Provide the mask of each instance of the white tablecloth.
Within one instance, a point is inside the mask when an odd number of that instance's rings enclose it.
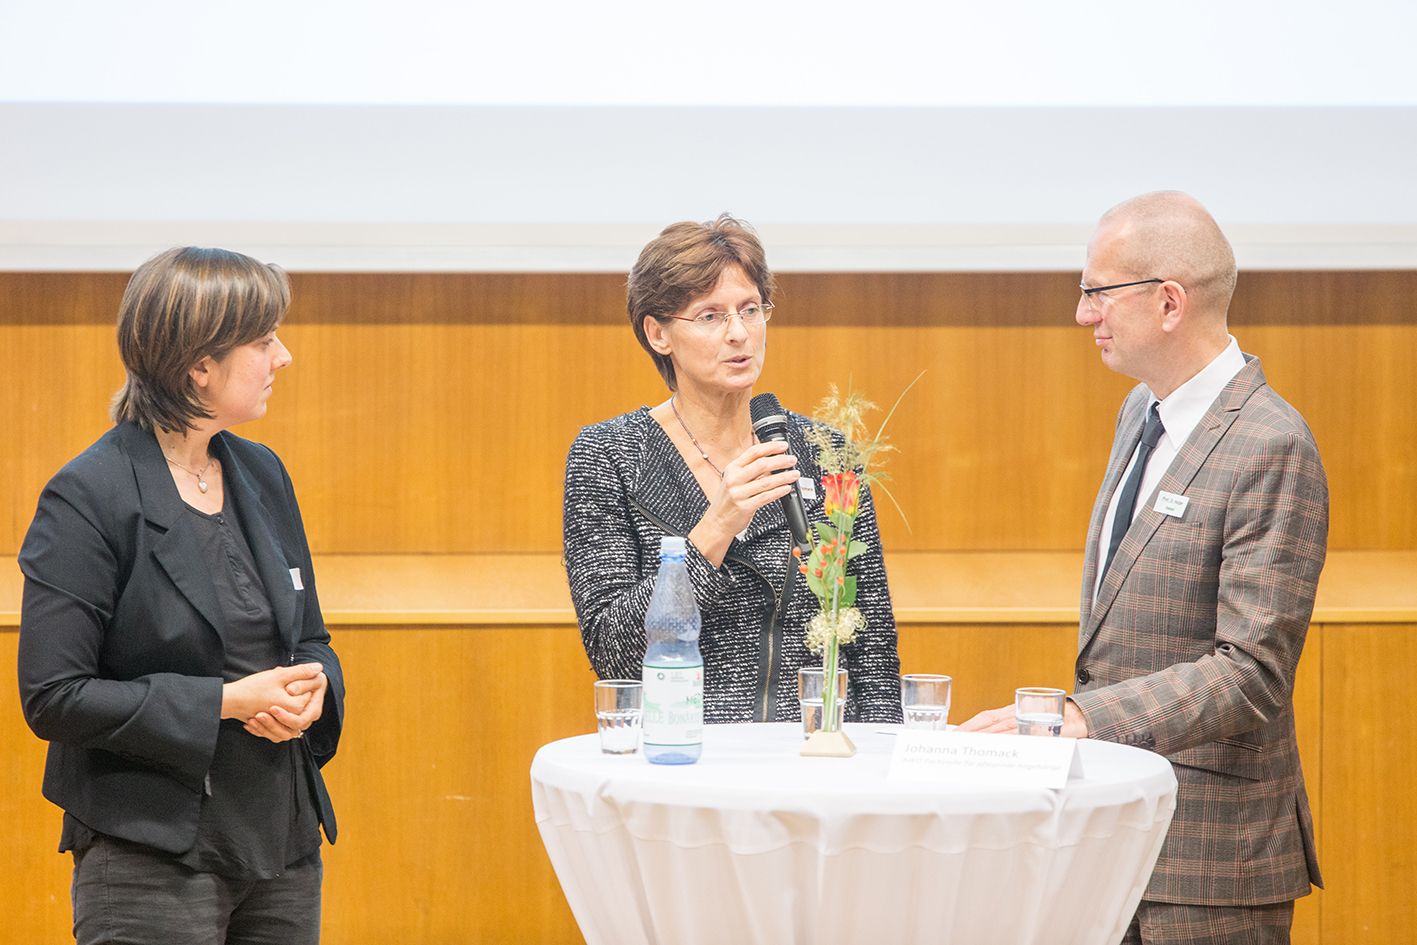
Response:
[[[652,766],[641,756],[603,756],[595,734],[558,741],[540,748],[530,769],[536,822],[567,899],[589,945],[852,943],[1046,943],[1053,945],[1118,942],[1141,896],[1174,811],[1176,782],[1169,763],[1157,754],[1107,743],[1080,741],[1085,778],[1070,780],[1065,790],[972,787],[889,781],[885,777],[894,740],[890,725],[846,724],[859,752],[851,759],[803,758],[799,723],[706,726],[703,758],[691,766]]]

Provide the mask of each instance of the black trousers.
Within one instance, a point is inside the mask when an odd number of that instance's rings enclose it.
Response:
[[[71,892],[74,918],[74,934],[78,945],[317,945],[320,931],[322,864],[318,851],[293,865],[277,878],[238,880],[192,870],[158,850],[101,835],[83,851],[76,851]]]

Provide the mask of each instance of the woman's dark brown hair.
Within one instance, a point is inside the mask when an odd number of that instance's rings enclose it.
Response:
[[[146,430],[187,431],[198,418],[210,418],[189,375],[192,368],[208,356],[219,361],[232,349],[257,340],[277,329],[290,305],[289,281],[283,270],[238,253],[215,248],[181,247],[168,250],[144,262],[129,279],[120,307],[117,325],[118,347],[128,378],[115,397],[110,413],[114,422],[133,421]]]
[[[649,354],[670,390],[678,390],[672,359],[653,350],[644,329],[645,318],[652,317],[662,322],[686,308],[694,300],[712,291],[725,271],[736,265],[756,286],[764,303],[769,303],[777,283],[767,266],[764,249],[751,226],[725,213],[709,223],[680,222],[666,227],[659,236],[644,247],[628,278],[627,306],[630,323],[637,339]]]

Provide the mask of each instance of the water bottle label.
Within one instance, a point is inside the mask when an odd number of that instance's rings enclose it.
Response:
[[[696,745],[702,743],[703,715],[703,664],[686,665],[679,663],[671,665],[654,665],[647,663],[643,667],[643,698],[642,741],[647,746],[677,746]]]

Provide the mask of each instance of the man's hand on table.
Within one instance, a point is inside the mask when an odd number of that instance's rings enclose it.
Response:
[[[1017,734],[1014,705],[1010,705],[996,709],[983,711],[958,726],[958,731],[1006,734]],[[1067,700],[1064,709],[1061,737],[1084,738],[1088,736],[1086,722],[1080,710],[1072,700]]]

